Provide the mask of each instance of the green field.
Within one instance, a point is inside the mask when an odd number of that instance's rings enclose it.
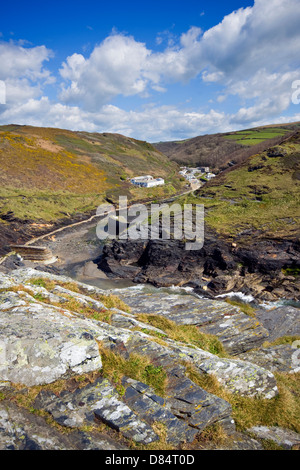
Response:
[[[255,130],[244,131],[239,131],[235,133],[223,136],[225,139],[232,140],[241,145],[250,146],[257,144],[276,137],[283,136],[290,131],[279,128],[264,128]]]

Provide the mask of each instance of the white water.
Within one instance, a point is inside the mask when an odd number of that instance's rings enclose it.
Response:
[[[286,306],[290,306],[296,308],[300,308],[300,302],[285,299],[281,299],[277,301],[263,301],[258,305],[261,307],[268,310],[271,310],[275,308]],[[216,298],[225,298],[227,297],[232,298],[237,298],[241,300],[241,301],[245,303],[249,303],[253,302],[257,303],[257,300],[252,295],[248,295],[244,294],[241,292],[230,292],[228,293],[222,294],[215,297]]]
[[[255,299],[252,295],[248,295],[244,294],[241,292],[228,292],[230,293],[220,294],[222,295],[217,295],[216,298],[236,297],[242,300],[243,302],[248,303],[255,301]]]

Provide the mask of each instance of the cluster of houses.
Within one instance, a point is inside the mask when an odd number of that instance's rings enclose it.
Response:
[[[145,175],[147,176],[143,176],[132,178],[130,181],[131,183],[137,186],[149,188],[152,187],[163,185],[165,184],[165,182],[163,178],[154,178],[150,175]]]
[[[208,167],[198,167],[194,168],[186,167],[181,167],[179,174],[183,176],[188,182],[191,185],[199,184],[199,183],[204,181],[208,181],[216,176],[215,174],[210,172],[210,168]]]
[[[212,178],[216,176],[215,174],[210,172],[210,167],[199,167],[195,168],[185,167],[181,167],[179,173],[181,175],[186,179],[190,186],[199,186],[201,182],[209,181]],[[166,184],[163,178],[155,178],[150,175],[143,175],[145,176],[140,176],[129,179],[131,183],[136,186],[148,188],[158,186]]]

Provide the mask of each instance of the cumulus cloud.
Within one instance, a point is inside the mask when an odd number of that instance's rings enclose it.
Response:
[[[0,58],[1,62],[0,79],[4,80],[8,78],[24,76],[33,79],[49,77],[49,72],[43,68],[43,62],[48,60],[52,56],[52,52],[44,46],[40,46],[27,48],[17,43],[12,41],[8,42],[0,42]]]
[[[88,110],[95,110],[118,95],[129,96],[144,93],[148,87],[157,91],[165,91],[168,83],[187,82],[192,78],[199,77],[205,82],[219,83],[228,88],[227,94],[236,94],[248,100],[249,90],[258,97],[264,93],[272,81],[275,72],[277,82],[281,84],[281,88],[275,87],[280,94],[289,85],[285,75],[295,70],[295,65],[299,65],[300,15],[298,0],[256,0],[253,7],[241,8],[224,17],[222,22],[203,33],[200,28],[193,26],[187,32],[182,34],[177,43],[173,40],[163,52],[155,52],[147,49],[146,45],[137,41],[132,37],[114,33],[96,46],[88,59],[76,53],[66,59],[60,72],[65,83],[60,97],[64,103],[81,105]],[[246,80],[252,83],[245,87]]]
[[[5,83],[6,91],[6,103],[9,105],[15,103],[23,103],[27,100],[41,95],[42,85],[53,83],[54,79],[49,70],[44,67],[44,62],[47,62],[53,55],[52,51],[43,46],[31,47],[24,47],[23,43],[18,43],[12,41],[8,42],[0,42],[0,61],[1,65],[0,72],[0,79]]]
[[[54,78],[45,66],[53,54],[46,46],[29,47],[21,44],[0,42],[0,80],[6,80],[9,107],[0,107],[0,123],[14,122],[95,131],[117,132],[152,141],[185,138],[204,133],[226,131],[241,127],[278,122],[291,104],[292,82],[300,78],[299,66],[300,18],[299,0],[255,0],[253,7],[241,8],[224,17],[220,23],[205,32],[195,25],[178,37],[168,32],[158,33],[157,42],[161,47],[159,51],[149,49],[145,43],[136,41],[134,37],[114,32],[94,47],[89,56],[75,52],[64,60],[58,73],[59,89],[57,103],[42,95],[46,84],[53,84]],[[112,100],[119,96],[144,98],[160,92],[162,102],[168,91],[169,85],[179,83],[186,85],[192,78],[202,91],[211,84],[218,91],[214,109],[191,108],[193,101],[189,103],[190,109],[155,104],[138,110],[126,111],[112,105]],[[226,113],[218,110],[226,106]],[[230,104],[232,96],[234,104]]]
[[[139,111],[126,111],[116,106],[109,104],[102,106],[100,110],[96,112],[86,111],[79,107],[58,103],[52,103],[46,96],[39,99],[30,99],[22,105],[17,105],[10,107],[0,115],[0,125],[9,122],[15,122],[35,126],[45,126],[57,128],[66,128],[72,130],[81,130],[95,132],[101,129],[106,132],[119,133],[149,141],[170,140],[179,138],[192,137],[201,133],[208,133],[216,129],[221,129],[229,130],[229,117],[222,113],[212,110],[207,113],[192,111],[183,112],[174,106],[149,106]]]
[[[116,96],[120,94],[127,96],[133,95],[141,93],[145,90],[147,82],[144,76],[143,71],[147,57],[150,53],[144,44],[136,41],[132,37],[128,37],[120,34],[114,34],[107,38],[99,45],[95,47],[89,58],[85,59],[81,54],[74,54],[66,59],[60,72],[62,77],[72,83],[68,86],[64,87],[60,97],[65,103],[80,103],[88,109],[96,109]]]

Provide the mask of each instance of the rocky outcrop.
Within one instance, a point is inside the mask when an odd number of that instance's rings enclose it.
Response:
[[[299,278],[289,274],[299,270],[300,266],[299,257],[300,247],[298,241],[286,240],[261,240],[249,233],[251,240],[247,246],[246,240],[246,233],[242,244],[236,243],[232,244],[207,231],[205,235],[205,244],[201,250],[189,251],[185,249],[185,242],[178,240],[150,240],[142,240],[114,241],[104,247],[102,256],[97,260],[98,267],[110,277],[129,278],[138,283],[150,283],[158,287],[189,284],[193,286],[198,293],[203,293],[214,296],[232,291],[241,291],[247,294],[251,294],[256,298],[266,300],[275,300],[279,298],[300,299],[300,283]]]
[[[299,434],[289,430],[277,427],[255,426],[248,430],[249,434],[253,435],[256,438],[263,441],[271,441],[284,450],[300,450],[300,436]]]
[[[105,450],[127,450],[126,446],[117,440],[99,432],[86,432],[75,430],[67,434],[62,433],[53,426],[50,426],[43,417],[38,416],[11,402],[7,400],[0,402],[0,450]]]
[[[199,374],[211,374],[230,392],[245,396],[272,399],[278,394],[275,378],[269,369],[240,358],[220,357],[193,345],[176,341],[168,337],[166,332],[143,322],[137,316],[139,312],[157,314],[181,324],[192,324],[204,329],[215,325],[217,335],[228,349],[234,352],[249,351],[251,346],[258,346],[268,334],[267,330],[255,320],[245,318],[240,310],[224,302],[198,298],[190,295],[170,294],[160,291],[150,293],[134,288],[117,291],[119,298],[131,306],[131,312],[115,307],[107,307],[105,298],[117,292],[109,292],[59,276],[29,268],[13,270],[9,275],[0,274],[0,448],[5,449],[127,449],[131,442],[145,446],[159,441],[158,425],[166,429],[165,442],[174,448],[184,444],[192,446],[198,435],[209,426],[217,423],[230,435],[236,435],[231,406],[226,400],[208,392],[188,377],[187,368],[192,365]],[[150,386],[125,374],[119,385],[102,374],[102,351],[112,351],[126,361],[134,355],[147,358],[154,370],[163,370],[166,378],[164,393],[158,393]],[[18,405],[17,395],[31,396],[34,390],[35,395],[28,408]],[[244,437],[239,441],[244,448],[256,447],[255,440]],[[44,419],[45,413],[57,423],[58,429]],[[60,438],[59,426],[70,430]],[[60,381],[60,391],[50,387]],[[83,384],[76,377],[88,377]],[[98,320],[98,314],[110,320]],[[237,347],[243,341],[246,347]],[[256,322],[249,327],[249,320]],[[35,415],[42,411],[42,416]]]
[[[101,359],[93,332],[86,320],[78,318],[75,325],[73,319],[73,315],[66,309],[46,305],[36,301],[28,296],[21,296],[17,293],[11,292],[0,294],[1,311],[5,313],[5,320],[1,319],[1,327],[0,342],[5,351],[5,362],[1,364],[0,375],[3,381],[10,381],[30,386],[50,383],[58,379],[70,370],[79,374],[91,371],[101,367]]]
[[[299,308],[295,308],[291,306],[287,305],[286,306],[278,307],[267,309],[257,309],[256,316],[259,322],[268,330],[269,334],[268,342],[271,342],[281,337],[286,336],[300,336],[300,321]]]
[[[161,315],[171,320],[180,325],[195,325],[201,328],[201,331],[217,336],[224,346],[227,351],[232,355],[236,355],[259,346],[269,337],[269,333],[256,318],[252,318],[241,312],[239,308],[231,305],[223,301],[211,300],[197,297],[192,295],[186,295],[166,294],[160,291],[153,292],[151,295],[143,291],[127,289],[121,290],[116,291],[121,298],[130,306],[133,313],[148,313]]]
[[[239,355],[240,359],[256,364],[269,370],[273,372],[279,371],[283,372],[292,373],[300,372],[300,351],[297,347],[298,343],[300,346],[300,341],[295,340],[294,345],[288,344],[284,344],[276,346],[272,346],[252,351]]]

